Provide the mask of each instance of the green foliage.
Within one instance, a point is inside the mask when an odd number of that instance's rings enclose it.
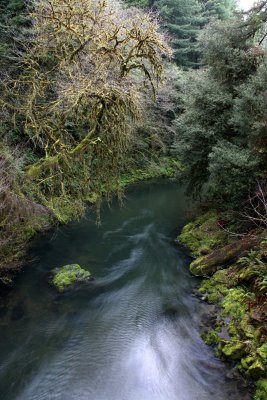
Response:
[[[201,29],[213,19],[221,19],[223,20],[231,18],[236,8],[236,2],[233,0],[171,0],[124,0],[129,5],[144,8],[152,8],[152,10],[158,12],[162,21],[162,25],[170,35],[172,46],[174,50],[174,59],[177,65],[186,69],[193,67],[194,68],[200,66],[200,58],[201,52],[198,45],[197,40],[198,35]]]
[[[80,37],[71,29],[65,30],[62,9],[68,7],[67,2],[53,2],[62,29],[58,29],[57,20],[41,18],[44,14],[48,15],[51,2],[41,1],[34,3],[17,0],[2,0],[0,6],[0,102],[2,122],[0,129],[0,227],[1,231],[0,246],[0,279],[10,282],[6,274],[18,267],[18,259],[24,254],[27,241],[38,231],[56,219],[63,224],[84,214],[87,201],[99,204],[101,195],[109,199],[114,193],[121,195],[122,187],[131,182],[146,178],[174,174],[174,164],[167,161],[157,166],[155,161],[147,167],[147,160],[161,156],[166,145],[156,130],[156,118],[153,114],[153,123],[149,123],[150,131],[143,140],[148,148],[145,152],[137,151],[139,135],[134,136],[132,128],[141,118],[141,109],[159,82],[163,70],[162,55],[170,52],[159,31],[157,22],[149,15],[136,10],[132,13],[122,9],[120,5],[97,2],[99,9],[98,19],[93,25],[90,18],[86,21],[96,33],[92,42],[87,37],[89,30],[85,32],[81,26],[80,19],[86,8],[93,6],[91,1],[82,1],[77,9],[70,8]],[[164,110],[161,125],[161,131],[172,106],[167,92],[160,95]],[[104,48],[114,49],[114,25],[119,27],[118,33],[129,37],[115,45],[114,54],[102,52]],[[49,35],[55,24],[59,42],[53,41]],[[131,23],[136,29],[134,37]],[[138,51],[142,51],[142,61],[139,56]],[[139,39],[141,47],[135,46]],[[151,99],[149,107],[153,108]],[[146,29],[150,27],[148,36]],[[97,72],[93,70],[97,64]]]
[[[212,18],[217,19],[224,20],[232,18],[236,9],[236,1],[234,0],[201,0],[200,2],[202,3],[204,12],[203,14],[207,19],[209,22]]]
[[[160,14],[164,22],[164,26],[170,33],[172,38],[171,42],[174,49],[174,58],[176,63],[181,66],[187,67],[197,66],[199,61],[199,52],[196,45],[196,38],[202,24],[203,24],[202,9],[201,5],[198,0],[190,0],[186,1],[182,0],[159,0],[156,5],[160,11]]]
[[[254,24],[237,19],[225,22],[215,22],[206,28],[201,35],[200,45],[204,56],[204,61],[209,66],[204,70],[190,73],[186,76],[183,88],[182,104],[185,110],[176,122],[177,134],[174,149],[175,153],[184,166],[184,177],[188,185],[188,191],[198,196],[205,200],[212,201],[221,207],[236,206],[241,202],[256,185],[257,181],[263,178],[266,173],[266,145],[267,67],[266,57],[263,48],[254,45]]]

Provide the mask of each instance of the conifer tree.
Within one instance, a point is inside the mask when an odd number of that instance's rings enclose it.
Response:
[[[177,64],[186,68],[190,67],[194,67],[198,65],[199,57],[199,52],[196,45],[196,39],[200,29],[203,24],[202,8],[198,0],[189,0],[185,2],[184,0],[159,0],[157,6],[160,11],[160,15],[164,22],[163,25],[171,34],[171,42],[174,49],[174,57]]]
[[[174,52],[174,59],[177,64],[185,69],[198,67],[200,64],[200,52],[197,41],[198,35],[201,29],[213,19],[219,19],[223,20],[231,18],[235,10],[236,0],[144,0],[124,0],[128,5],[143,8],[150,8],[158,13],[162,22],[162,26],[170,33],[170,39]]]
[[[202,3],[203,11],[203,15],[205,19],[205,23],[209,22],[212,19],[226,20],[233,17],[234,13],[236,10],[236,0],[200,0],[201,5]]]
[[[262,180],[265,187],[267,173],[266,166],[267,154],[266,139],[267,75],[266,52],[261,44],[265,34],[262,30],[267,20],[267,1],[259,3],[240,22],[240,18],[229,21],[215,21],[202,31],[200,42],[206,66],[205,70],[192,72],[188,75],[183,90],[183,101],[184,111],[177,121],[177,135],[175,151],[185,168],[184,173],[190,191],[216,204],[235,207],[240,205],[240,201],[246,199],[250,190],[254,190],[258,180]]]

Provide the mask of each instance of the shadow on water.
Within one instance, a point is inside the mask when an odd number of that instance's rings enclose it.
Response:
[[[163,181],[156,184],[143,184],[129,191],[123,209],[114,201],[110,210],[107,206],[102,213],[102,226],[98,229],[89,214],[84,220],[59,229],[56,233],[44,235],[36,240],[31,253],[37,259],[19,277],[16,288],[9,293],[0,309],[1,340],[0,345],[0,391],[2,400],[88,400],[244,400],[250,398],[238,381],[227,378],[227,368],[212,355],[212,351],[199,338],[199,303],[191,294],[197,282],[188,272],[189,259],[183,250],[173,247],[173,231],[185,223],[188,203],[181,189],[172,183]],[[47,284],[46,279],[51,268],[74,262],[89,269],[96,278],[93,284],[84,285],[75,290],[59,295]]]

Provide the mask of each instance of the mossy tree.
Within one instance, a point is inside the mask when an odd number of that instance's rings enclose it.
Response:
[[[127,161],[126,152],[131,139],[132,128],[141,115],[145,91],[154,93],[163,71],[162,57],[172,54],[159,31],[159,25],[152,15],[133,9],[125,10],[117,2],[83,0],[79,1],[37,1],[31,16],[33,25],[31,41],[21,63],[23,72],[17,80],[4,80],[6,95],[5,107],[12,112],[15,123],[22,114],[25,133],[30,139],[40,160],[26,168],[26,176],[35,183],[43,202],[48,205],[52,197],[68,201],[73,197],[80,198],[94,190],[100,195],[104,184],[108,192],[117,181],[121,168]],[[14,96],[12,101],[9,92]]]

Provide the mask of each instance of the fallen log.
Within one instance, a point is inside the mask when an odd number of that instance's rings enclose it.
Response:
[[[227,245],[219,249],[215,250],[209,254],[205,256],[199,257],[190,264],[190,270],[193,275],[198,276],[206,276],[211,275],[223,266],[226,266],[235,261],[239,258],[244,256],[248,254],[253,249],[260,245],[261,241],[267,236],[267,230],[264,230],[262,233],[256,236],[248,236],[244,238]]]

